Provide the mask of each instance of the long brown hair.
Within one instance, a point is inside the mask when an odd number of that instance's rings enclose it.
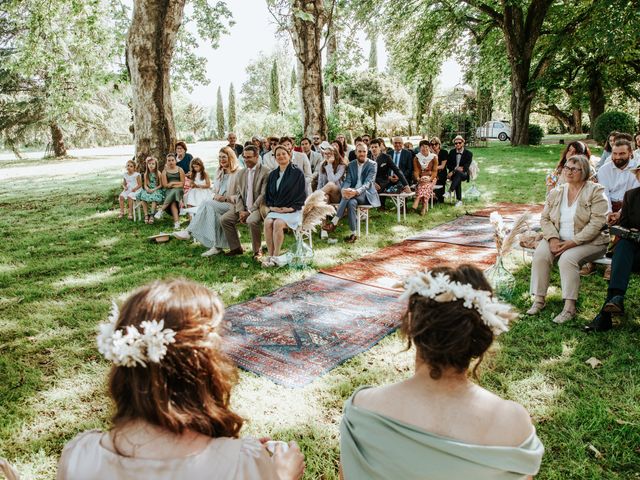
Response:
[[[216,294],[200,284],[182,279],[154,282],[139,289],[129,296],[122,308],[115,328],[122,329],[130,325],[138,327],[145,320],[164,320],[164,326],[175,331],[175,343],[169,345],[166,354],[159,363],[147,362],[146,367],[139,366],[133,367],[113,366],[110,373],[109,389],[116,408],[112,421],[116,427],[135,420],[142,420],[177,434],[192,430],[211,437],[230,437],[237,438],[244,419],[230,410],[230,392],[237,379],[237,369],[219,349],[216,331],[225,310]]]
[[[202,159],[197,157],[191,161],[189,169],[192,175],[191,180],[196,181],[197,172],[194,171],[193,168],[194,165],[199,165],[200,167],[200,179],[206,181],[209,177],[208,173],[205,171],[205,167],[204,163]]]

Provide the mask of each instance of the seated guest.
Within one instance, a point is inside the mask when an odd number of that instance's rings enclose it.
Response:
[[[339,143],[341,146],[341,152],[342,156],[346,158],[346,157],[353,148],[351,146],[347,144],[345,135],[343,134],[338,134],[335,139],[335,142]]]
[[[473,153],[465,148],[465,139],[459,135],[454,138],[454,148],[450,150],[447,165],[448,172],[447,177],[451,182],[450,188],[449,192],[455,192],[457,201],[455,207],[462,206],[462,181],[469,181],[469,168],[472,162]]]
[[[58,467],[57,479],[62,480],[113,479],[160,480],[177,479],[202,480],[210,478],[247,480],[260,479],[301,479],[304,468],[304,458],[295,442],[290,442],[286,453],[277,448],[272,458],[260,440],[239,437],[244,419],[231,410],[231,390],[237,379],[237,367],[223,353],[218,333],[225,309],[215,293],[202,285],[186,280],[165,280],[151,283],[132,293],[119,311],[115,304],[107,322],[101,323],[97,350],[112,364],[109,379],[109,392],[114,404],[111,430],[106,431],[90,430],[79,434],[64,447]]]
[[[312,137],[313,143],[312,147],[311,147],[313,151],[318,152],[320,151],[320,146],[323,140],[321,136],[318,134],[314,134]]]
[[[407,341],[407,347],[416,346],[415,373],[409,378],[394,384],[377,387],[360,387],[345,403],[340,429],[340,457],[341,471],[345,480],[432,479],[486,480],[530,478],[538,472],[544,451],[528,413],[522,405],[502,398],[474,383],[469,377],[469,368],[474,359],[480,359],[473,369],[474,378],[479,364],[496,336],[507,329],[508,323],[515,315],[508,306],[497,302],[492,296],[491,288],[480,269],[470,265],[463,265],[457,268],[441,267],[417,275],[408,281],[402,298],[408,300],[408,307],[401,324],[401,330]]]
[[[624,299],[627,289],[631,273],[640,271],[640,242],[633,239],[619,238],[614,248],[611,266],[611,275],[604,305],[593,321],[585,327],[585,331],[605,332],[612,328],[612,315],[624,315]],[[640,186],[627,191],[624,195],[622,206],[618,212],[609,215],[608,221],[609,225],[618,225],[627,229],[633,229],[640,230]],[[640,182],[640,165],[631,170],[635,175],[638,182]]]
[[[590,173],[590,164],[586,156],[571,156],[567,161],[564,168],[565,183],[552,190],[547,197],[541,219],[543,238],[538,245],[533,256],[530,291],[536,297],[532,306],[526,313],[534,316],[543,309],[549,284],[550,269],[557,258],[560,272],[562,295],[564,302],[564,309],[554,319],[554,323],[563,323],[574,318],[580,283],[579,269],[584,263],[600,258],[605,254],[610,235],[602,231],[607,222],[607,200],[604,194],[604,187],[588,180]]]
[[[428,207],[428,203],[434,194],[433,187],[437,179],[438,165],[438,158],[436,154],[430,151],[429,146],[429,140],[421,140],[419,144],[419,150],[414,159],[414,169],[413,176],[417,185],[416,190],[416,196],[412,209],[416,211],[421,201],[423,203],[420,215],[424,215]]]
[[[172,215],[174,222],[174,229],[180,229],[179,210],[179,206],[183,199],[184,190],[185,174],[183,170],[177,166],[176,158],[175,154],[171,153],[166,156],[165,168],[161,174],[162,186],[165,194],[163,203],[154,216],[155,219],[159,219],[164,215],[165,210],[169,209]]]
[[[370,141],[372,157],[372,160],[376,162],[377,166],[376,176],[374,185],[377,192],[382,193],[393,193],[410,192],[409,183],[400,169],[393,161],[390,156],[383,152],[381,148],[382,141],[379,137]],[[381,207],[384,210],[386,197],[380,197]]]
[[[375,188],[375,180],[377,167],[377,163],[367,158],[368,148],[363,142],[356,146],[356,161],[349,163],[346,176],[342,185],[342,189],[341,193],[342,197],[336,215],[333,217],[332,222],[323,227],[326,231],[331,232],[335,230],[340,219],[348,209],[348,218],[350,230],[350,235],[344,240],[348,243],[354,243],[357,239],[357,209],[358,205],[370,205],[374,207],[380,206],[380,202],[378,194]]]
[[[319,168],[318,185],[318,190],[323,190],[326,195],[328,203],[339,203],[341,199],[340,189],[345,175],[348,164],[345,159],[340,157],[337,150],[332,146],[324,146],[322,149],[324,160]]]
[[[237,143],[237,137],[236,133],[232,132],[230,132],[227,137],[228,143],[227,147],[231,148],[234,152],[237,158],[241,156],[243,151],[243,147],[242,145]]]
[[[569,143],[561,154],[560,159],[554,170],[547,175],[546,179],[547,193],[557,186],[562,184],[566,181],[563,175],[564,169],[567,159],[575,155],[585,155],[589,160],[591,156],[591,152],[588,146],[583,141],[574,141]]]
[[[311,147],[316,145],[312,144],[311,140],[304,136],[300,143],[302,152],[307,158],[310,164],[311,170],[315,177],[317,177],[319,165],[323,162],[323,157],[320,148],[320,143],[314,151]]]
[[[437,155],[438,159],[438,166],[436,187],[440,186],[442,188],[435,188],[436,199],[438,203],[444,203],[446,180],[447,182],[447,171],[446,167],[448,160],[448,152],[444,149],[442,149],[440,138],[433,136],[430,141],[430,145],[431,151]]]
[[[600,159],[595,167],[597,171],[609,160],[612,152],[612,147],[615,142],[616,136],[621,132],[612,131],[607,138]]]
[[[264,221],[264,230],[268,251],[268,255],[262,266],[269,267],[277,266],[273,257],[279,256],[284,239],[284,233],[287,228],[295,230],[302,221],[302,210],[306,197],[306,185],[303,172],[291,162],[291,150],[283,145],[278,145],[275,149],[275,157],[279,167],[271,171],[268,178],[265,201],[269,212]]]
[[[182,169],[185,174],[189,174],[190,170],[191,161],[193,160],[193,156],[187,152],[187,146],[185,142],[180,141],[175,144],[177,166]]]
[[[335,141],[330,144],[336,151],[337,156],[340,161],[344,161],[345,164],[348,163],[346,155],[346,150],[345,152],[343,145],[339,142]]]
[[[266,167],[268,171],[272,171],[274,169],[278,167],[275,157],[274,152],[280,141],[280,137],[275,137],[271,136],[273,137],[268,137],[268,142],[271,149],[262,155],[261,164]]]
[[[640,163],[640,132],[639,132],[635,134],[634,140],[635,146],[634,155],[634,159],[635,161]]]
[[[354,142],[355,146],[348,154],[348,158],[349,162],[354,161],[356,158],[356,148],[359,143],[362,143],[362,138],[363,137],[359,136],[355,138]]]
[[[206,171],[203,161],[198,157],[197,157],[191,161],[191,171],[188,175],[191,181],[190,190],[184,195],[183,202],[187,207],[197,207],[202,203],[210,198],[212,194],[210,177]]]
[[[294,150],[294,140],[289,137],[282,137],[280,140],[280,144],[287,148],[291,154],[291,162],[303,172],[305,178],[307,195],[311,194],[311,184],[313,175],[312,173],[311,164],[307,156],[303,153]]]
[[[251,234],[253,256],[254,260],[259,260],[262,255],[261,249],[262,219],[260,208],[263,206],[269,172],[270,171],[259,163],[259,150],[255,145],[246,146],[243,153],[247,168],[240,171],[236,185],[235,204],[221,217],[221,226],[225,233],[230,250],[225,255],[230,256],[243,254],[237,230],[237,223],[247,224]]]
[[[403,144],[402,137],[395,137],[392,139],[393,145],[393,151],[390,155],[394,164],[397,166],[404,175],[409,185],[413,185],[413,153],[403,148]]]
[[[234,150],[229,147],[223,147],[219,153],[219,167],[212,187],[213,197],[201,203],[186,230],[179,231],[174,234],[176,238],[186,240],[192,237],[201,244],[209,249],[200,255],[207,257],[221,253],[223,248],[229,248],[228,241],[221,224],[222,216],[234,207],[236,189],[237,175],[240,169]]]

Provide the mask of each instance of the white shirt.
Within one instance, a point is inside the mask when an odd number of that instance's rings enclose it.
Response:
[[[607,199],[609,212],[612,211],[611,201],[619,202],[623,200],[625,192],[640,185],[633,173],[628,170],[636,167],[638,162],[633,158],[623,170],[619,169],[612,161],[607,162],[598,171],[597,177],[600,184],[604,186]]]
[[[247,181],[246,204],[246,208],[249,212],[253,206],[254,199],[253,198],[253,186],[255,170],[255,166],[254,168],[247,168]]]
[[[366,161],[362,163],[362,164],[358,162],[357,165],[357,182],[355,188],[356,189],[360,188],[362,185],[362,173],[364,166],[366,163]]]
[[[574,218],[578,204],[577,197],[570,208],[568,204],[568,188],[564,188],[564,192],[560,210],[560,230],[559,232],[560,240],[564,241],[573,240],[574,238]]]
[[[267,151],[263,156],[261,160],[261,164],[269,170],[267,171],[271,171],[274,169],[278,166],[275,160],[275,158],[272,151]]]

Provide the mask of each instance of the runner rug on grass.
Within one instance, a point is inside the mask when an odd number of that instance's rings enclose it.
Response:
[[[265,376],[275,382],[290,387],[301,387],[350,358],[368,349],[397,328],[404,310],[404,302],[399,302],[397,293],[318,273],[308,279],[285,286],[270,294],[228,308],[225,317],[224,351],[241,367],[256,374]]]
[[[352,262],[327,269],[320,270],[325,274],[368,285],[402,292],[402,287],[396,286],[403,280],[419,271],[445,265],[459,265],[465,263],[472,264],[483,270],[493,265],[496,258],[495,249],[459,245],[447,243],[430,242],[406,241],[389,246]]]
[[[540,215],[544,207],[542,204],[520,204],[505,202],[499,202],[472,213],[473,216],[478,216],[489,217],[492,212],[496,211],[502,215],[505,220],[515,221],[522,213],[530,213],[532,217],[531,220],[532,226],[538,226],[540,221]]]
[[[495,248],[494,233],[494,228],[491,224],[488,217],[467,215],[464,215],[453,220],[417,234],[409,238],[410,241],[418,241],[441,242],[459,245],[489,248]],[[508,231],[514,223],[513,222],[505,218],[504,221]]]

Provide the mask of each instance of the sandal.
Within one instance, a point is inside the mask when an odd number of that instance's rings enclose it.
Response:
[[[146,214],[148,215],[145,215],[145,219],[144,220],[145,224],[149,224],[150,222],[150,215]]]
[[[535,301],[530,308],[526,312],[527,315],[535,315],[539,313],[539,312],[543,310],[546,304],[544,302],[536,301]]]
[[[154,224],[155,218],[154,220],[154,216],[155,212],[153,212],[149,214],[149,219],[148,223],[150,224]]]
[[[122,213],[119,213],[117,217],[118,219],[122,219],[124,217],[124,213],[120,212]]]
[[[133,215],[131,214],[129,214],[127,218],[129,219],[127,220],[133,220]]]
[[[553,322],[557,324],[561,324],[566,322],[574,318],[576,312],[574,310],[574,312],[563,310],[561,313],[556,316],[553,320]]]

